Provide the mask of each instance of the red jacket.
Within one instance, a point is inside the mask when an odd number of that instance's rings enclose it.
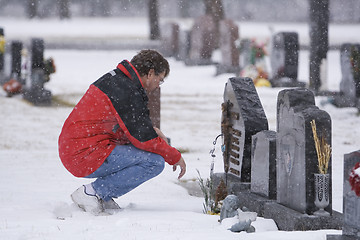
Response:
[[[170,146],[156,134],[149,116],[149,111],[147,107],[148,98],[142,84],[139,76],[136,70],[128,61],[125,60],[119,64],[117,68],[103,76],[92,84],[68,117],[65,122],[59,137],[59,155],[62,162],[66,169],[75,176],[80,177],[84,177],[92,173],[98,169],[116,146],[131,143],[136,147],[140,149],[158,154],[162,156],[168,164],[172,165],[176,163],[180,160],[181,154],[174,148]]]

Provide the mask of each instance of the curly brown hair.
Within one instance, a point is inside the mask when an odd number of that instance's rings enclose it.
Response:
[[[152,50],[148,49],[150,50],[142,50],[130,60],[131,63],[136,69],[141,77],[147,75],[151,69],[154,69],[155,74],[158,75],[164,72],[165,72],[165,76],[166,78],[169,74],[170,70],[168,61],[158,52],[156,50]]]

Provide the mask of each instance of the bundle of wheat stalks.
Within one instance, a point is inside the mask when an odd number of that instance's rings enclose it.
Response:
[[[315,120],[313,120],[309,123],[311,123],[315,144],[318,159],[318,163],[319,173],[323,174],[327,174],[328,168],[328,164],[330,159],[331,153],[331,148],[329,144],[326,141],[324,136],[321,136],[321,140],[320,138],[319,140],[316,129],[316,125]]]

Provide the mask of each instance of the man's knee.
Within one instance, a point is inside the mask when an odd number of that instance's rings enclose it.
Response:
[[[152,164],[153,168],[155,174],[157,175],[161,173],[165,167],[165,161],[163,157],[157,154],[152,154],[151,159]]]

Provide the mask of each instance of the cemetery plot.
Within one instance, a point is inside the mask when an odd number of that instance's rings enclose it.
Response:
[[[252,80],[248,78],[230,78],[225,86],[221,128],[224,140],[224,174],[213,174],[215,188],[222,178],[227,185],[228,192],[237,196],[242,205],[264,217],[273,219],[281,230],[300,230],[337,229],[341,228],[342,215],[332,209],[331,164],[331,152],[327,151],[325,168],[320,160],[325,146],[331,150],[331,119],[328,113],[316,107],[314,95],[310,90],[303,88],[286,89],[279,92],[277,104],[277,132],[269,131],[266,118]],[[315,178],[329,180],[316,182]],[[250,187],[244,185],[250,181]],[[320,185],[323,181],[326,185]]]

